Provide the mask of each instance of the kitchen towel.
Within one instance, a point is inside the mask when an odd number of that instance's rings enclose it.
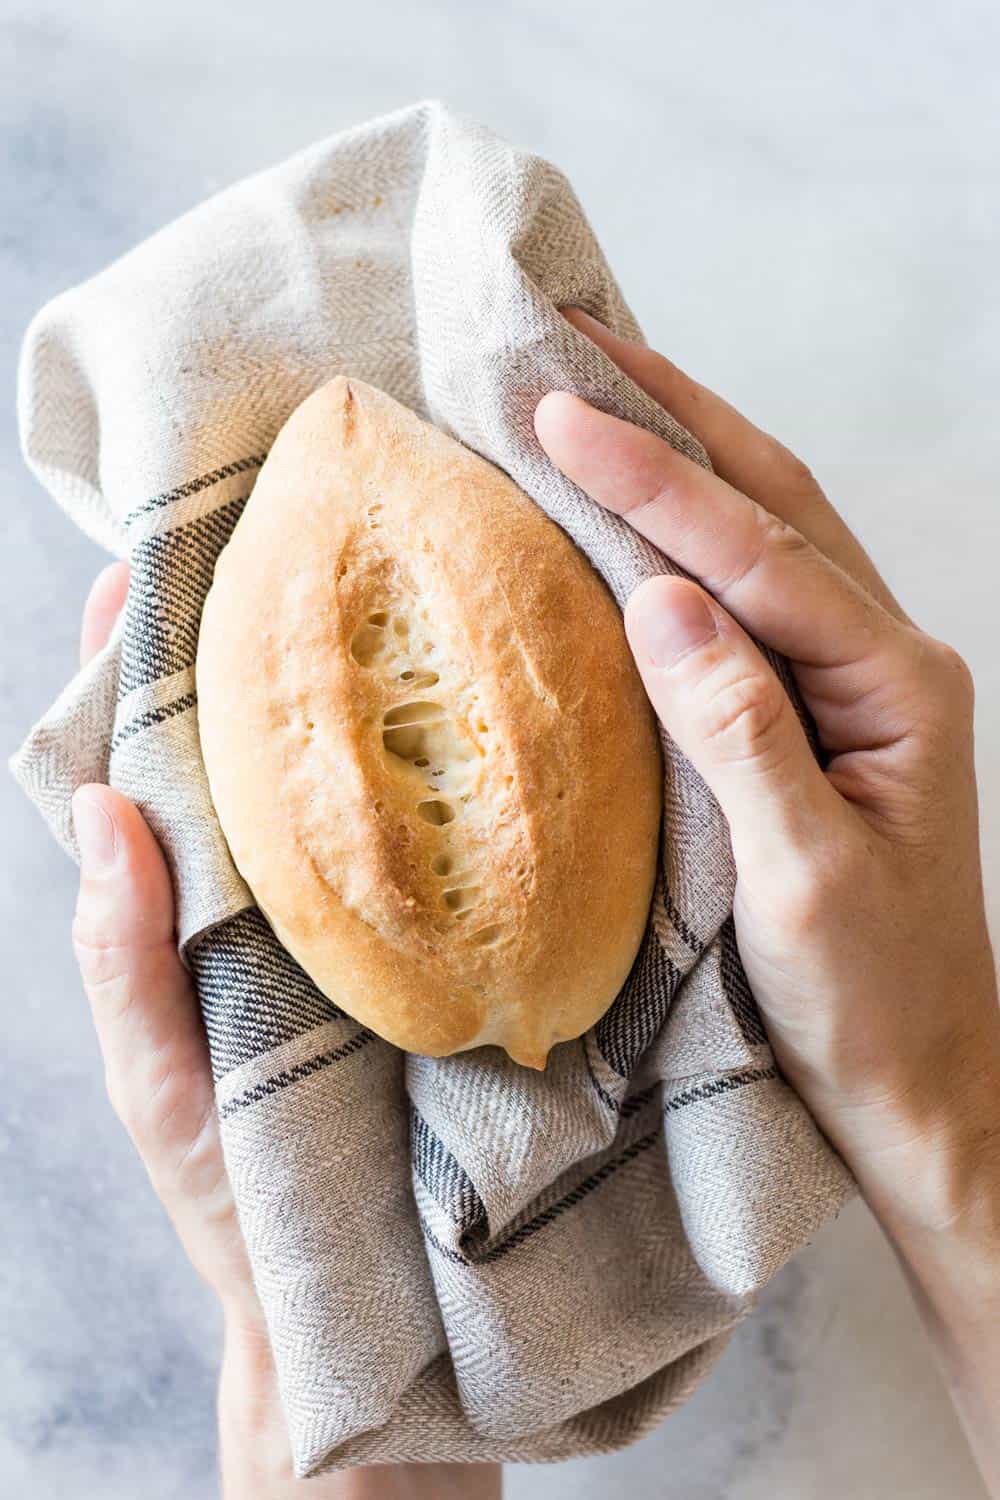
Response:
[[[178,898],[179,943],[196,981],[209,1038],[225,1155],[273,1348],[297,1473],[400,1458],[546,1461],[617,1448],[647,1431],[703,1378],[764,1282],[850,1194],[850,1178],[778,1072],[737,952],[731,914],[734,875],[725,822],[702,781],[665,735],[662,858],[646,936],[630,977],[608,1014],[583,1039],[557,1047],[544,1074],[521,1069],[491,1048],[439,1060],[404,1055],[340,1012],[281,949],[234,868],[212,808],[200,754],[193,666],[202,604],[214,569],[276,432],[299,401],[338,372],[386,390],[507,471],[588,556],[621,604],[643,578],[671,567],[651,546],[555,472],[533,438],[532,411],[543,392],[560,387],[649,428],[704,465],[703,448],[558,315],[560,305],[580,305],[627,338],[640,335],[570,185],[557,169],[428,102],[333,137],[209,200],[40,312],[26,336],[19,395],[24,452],[36,476],[85,532],[132,565],[122,626],[28,736],[13,769],[64,847],[76,856],[69,801],[78,784],[105,779],[136,801],[167,851]]]

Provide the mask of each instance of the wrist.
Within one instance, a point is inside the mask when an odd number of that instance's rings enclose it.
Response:
[[[1000,1013],[993,1008],[987,1023],[921,1068],[898,1074],[862,1100],[826,1099],[818,1089],[809,1101],[818,1119],[853,1172],[863,1195],[889,1236],[898,1244],[915,1237],[960,1236],[971,1245],[978,1240],[995,1248],[1000,1239]]]
[[[898,1121],[899,1141],[879,1152],[857,1152],[850,1163],[865,1199],[888,1234],[900,1246],[960,1240],[971,1247],[978,1243],[992,1248],[995,1256],[1000,1245],[1000,1112],[993,1098],[983,1099],[984,1110],[972,1115],[964,1109],[930,1119],[924,1114],[916,1122]]]
[[[838,1022],[838,1014],[812,1007],[794,1012],[791,1023],[768,1025],[779,1066],[853,1173],[864,1197],[887,1230],[932,1229],[973,1222],[983,1214],[982,1200],[1000,1177],[996,1163],[1000,1129],[1000,1008],[989,943],[982,945],[983,964],[966,966],[965,973],[926,976],[927,994],[913,997],[908,1020],[897,1003],[881,1006],[877,990],[868,985],[863,1014],[851,1027]]]

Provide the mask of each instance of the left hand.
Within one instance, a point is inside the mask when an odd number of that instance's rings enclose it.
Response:
[[[218,1297],[224,1313],[225,1349],[219,1387],[220,1459],[225,1500],[279,1500],[302,1495],[324,1500],[500,1500],[500,1468],[495,1465],[396,1465],[341,1471],[307,1481],[295,1480],[267,1331],[254,1286],[222,1152],[208,1048],[197,999],[177,952],[172,882],[162,851],[135,805],[108,786],[90,785],[78,789],[72,807],[81,854],[81,882],[73,932],[74,946],[102,1050],[110,1102],[129,1133],[194,1268]],[[116,562],[99,574],[84,608],[80,661],[86,663],[107,641],[128,590],[128,566]]]
[[[135,806],[110,786],[82,786],[73,798],[73,815],[81,853],[81,879],[73,932],[74,947],[103,1055],[108,1098],[128,1132],[195,1269],[217,1295],[230,1317],[257,1320],[259,1311],[222,1154],[207,1043],[196,996],[176,948],[172,882],[159,844]],[[99,574],[86,603],[81,634],[81,664],[104,646],[129,587],[127,564],[114,563]]]

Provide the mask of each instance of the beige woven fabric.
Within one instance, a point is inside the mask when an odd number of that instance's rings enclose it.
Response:
[[[730,918],[733,872],[724,823],[706,788],[667,740],[663,859],[645,944],[621,997],[586,1039],[560,1047],[542,1076],[485,1051],[437,1061],[403,1056],[330,1005],[279,947],[232,866],[212,809],[199,753],[193,665],[200,612],[213,568],[276,432],[296,403],[338,371],[379,385],[506,469],[590,556],[620,602],[665,560],[551,469],[532,436],[532,408],[548,388],[566,388],[649,427],[704,464],[702,448],[556,314],[559,304],[578,303],[629,337],[639,334],[572,191],[559,172],[434,105],[421,105],[327,141],[209,201],[40,313],[27,336],[19,391],[24,450],[35,473],[84,531],[133,563],[123,629],[31,732],[13,767],[63,845],[74,853],[68,802],[77,784],[104,776],[138,802],[166,848],[177,886],[181,943],[196,979],[209,1033],[227,1162],[272,1339],[297,1471],[402,1457],[548,1460],[616,1448],[653,1426],[706,1372],[759,1287],[851,1191],[847,1175],[777,1072],[739,961]]]

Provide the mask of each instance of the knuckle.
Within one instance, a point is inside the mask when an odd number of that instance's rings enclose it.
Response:
[[[915,733],[914,745],[925,754],[950,754],[958,739],[965,739],[971,731],[975,694],[972,673],[964,660],[954,648],[911,627],[906,631],[910,642],[905,665],[897,682],[897,688],[905,700]]]
[[[165,1072],[150,1074],[147,1068],[123,1065],[123,1058],[119,1054],[109,1059],[105,1069],[105,1088],[113,1111],[139,1150],[144,1154],[156,1139],[158,1126],[163,1116],[172,1113],[177,1107],[175,1076],[169,1068]]]
[[[84,913],[78,911],[72,923],[72,939],[73,949],[85,986],[98,988],[103,987],[122,978],[127,971],[127,952],[121,945],[112,942],[94,926]]]
[[[776,449],[776,460],[781,467],[783,485],[786,490],[797,496],[813,496],[820,492],[820,486],[810,466],[776,439],[772,439]]]
[[[776,916],[786,936],[797,940],[830,931],[831,913],[848,920],[854,912],[870,910],[885,886],[886,873],[881,844],[867,832],[860,835],[853,825],[846,823],[838,827],[802,827],[790,841],[780,867],[780,899]]]
[[[771,433],[762,432],[760,439],[760,458],[776,490],[783,495],[796,500],[810,500],[822,494],[822,489],[809,465]]]
[[[763,540],[763,550],[785,556],[799,556],[811,552],[811,545],[799,530],[780,517],[767,512],[762,512],[761,529]]]
[[[816,861],[802,860],[794,870],[785,874],[782,885],[781,918],[784,932],[796,941],[806,939],[828,920],[836,897],[835,882],[828,870],[824,870]]]
[[[757,505],[753,511],[753,521],[740,564],[726,579],[713,583],[716,592],[728,592],[745,583],[763,565],[772,563],[777,559],[802,558],[811,551],[810,545],[802,534],[782,518]]]
[[[706,739],[726,762],[753,762],[761,766],[774,764],[779,738],[777,731],[785,710],[784,694],[778,681],[758,672],[749,671],[710,686],[703,710],[703,732]]]
[[[973,675],[964,658],[951,645],[938,641],[931,642],[932,656],[943,687],[950,700],[972,709],[974,702],[975,692]]]
[[[131,1092],[125,1085],[121,1070],[108,1063],[105,1067],[104,1081],[106,1093],[113,1112],[131,1137],[135,1139],[138,1127],[137,1115],[134,1098]]]
[[[191,1094],[190,1079],[175,1066],[168,1055],[151,1058],[145,1071],[140,1070],[137,1076],[130,1077],[128,1095],[123,1100],[119,1116],[136,1146],[147,1161],[177,1140],[179,1125],[188,1116]]]

